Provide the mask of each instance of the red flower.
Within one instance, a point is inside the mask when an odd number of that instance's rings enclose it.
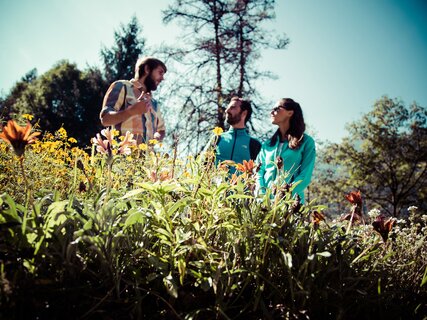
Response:
[[[350,220],[350,225],[355,221],[364,221],[363,217],[362,208],[362,197],[360,191],[356,192],[352,190],[349,194],[345,195],[346,199],[351,203],[353,204],[353,206],[351,212],[342,217],[342,220]]]
[[[386,218],[386,216],[382,214],[380,214],[372,224],[375,231],[377,231],[381,236],[384,242],[386,242],[388,238],[389,233],[392,229],[395,219],[391,218],[392,217]]]
[[[360,191],[356,192],[355,191],[351,191],[350,193],[345,196],[347,200],[351,203],[355,205],[362,206],[362,199]]]

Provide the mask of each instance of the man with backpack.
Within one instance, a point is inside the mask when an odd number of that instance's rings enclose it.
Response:
[[[219,136],[215,146],[216,161],[216,165],[226,160],[231,160],[237,163],[241,163],[244,161],[255,160],[261,148],[261,143],[255,138],[249,135],[246,125],[250,118],[252,113],[252,110],[250,102],[238,97],[233,97],[230,102],[225,111],[226,116],[225,120],[230,125],[230,129]],[[234,172],[234,169],[229,172]]]

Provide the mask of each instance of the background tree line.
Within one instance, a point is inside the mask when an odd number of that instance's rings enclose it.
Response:
[[[177,136],[180,141],[180,151],[196,154],[204,147],[213,127],[225,127],[223,111],[231,96],[236,94],[251,100],[255,112],[249,128],[262,138],[267,137],[262,121],[257,115],[265,114],[267,106],[272,105],[257,92],[257,81],[274,78],[272,72],[260,70],[256,63],[262,48],[285,49],[289,41],[287,37],[264,29],[262,23],[274,19],[275,0],[193,0],[181,1],[177,0],[163,12],[164,23],[178,22],[183,32],[178,45],[156,48],[147,48],[142,34],[142,27],[135,16],[127,25],[121,25],[114,35],[115,43],[111,48],[100,48],[102,68],[90,67],[80,71],[76,65],[65,60],[60,61],[44,74],[38,75],[35,69],[30,71],[19,80],[6,96],[0,98],[1,119],[6,120],[27,113],[34,115],[42,130],[53,132],[62,125],[72,137],[76,138],[80,146],[88,145],[90,140],[102,128],[98,117],[104,94],[111,82],[115,80],[132,78],[134,63],[140,55],[156,55],[165,61],[169,69],[168,78],[156,94],[164,108],[168,126],[168,137]],[[366,201],[395,216],[404,213],[408,205],[416,205],[426,210],[427,185],[426,146],[426,108],[415,103],[407,107],[401,101],[387,97],[381,97],[368,114],[348,126],[348,136],[340,143],[318,143],[318,159],[313,182],[309,190],[309,199],[314,199],[329,206],[329,214],[341,214],[345,203],[344,194],[351,190],[360,189]]]

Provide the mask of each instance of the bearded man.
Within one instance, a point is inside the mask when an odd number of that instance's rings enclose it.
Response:
[[[261,143],[257,139],[250,136],[246,127],[246,124],[249,120],[252,114],[252,110],[250,102],[238,97],[233,97],[225,110],[226,116],[225,120],[230,125],[230,129],[219,136],[215,150],[217,164],[226,160],[231,160],[237,163],[243,163],[243,160],[255,160],[261,148]],[[234,168],[229,171],[234,173]]]
[[[158,59],[151,57],[145,57],[137,60],[135,67],[135,75],[133,79],[129,80],[119,80],[112,83],[106,93],[104,97],[100,118],[102,125],[115,127],[124,136],[127,130],[134,134],[138,143],[145,143],[152,139],[163,140],[165,133],[165,124],[158,103],[152,96],[152,91],[156,90],[158,86],[163,80],[167,69],[164,63]]]

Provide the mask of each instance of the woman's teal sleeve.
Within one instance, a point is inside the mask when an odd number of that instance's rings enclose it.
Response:
[[[260,152],[257,157],[255,162],[260,165],[260,168],[257,174],[257,189],[259,194],[265,194],[266,190],[266,185],[264,177],[265,171],[265,150],[262,145]]]
[[[294,194],[297,193],[301,196],[303,193],[306,187],[310,184],[315,162],[316,155],[315,144],[314,140],[310,136],[306,136],[307,140],[304,146],[301,165],[298,171],[298,175],[294,178],[294,182],[298,182],[293,191]]]

